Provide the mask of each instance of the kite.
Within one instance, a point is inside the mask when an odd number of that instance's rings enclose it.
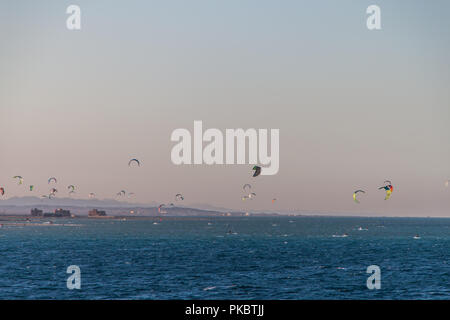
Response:
[[[158,212],[161,213],[167,213],[167,212],[162,210],[162,207],[166,206],[164,205],[166,204],[161,204],[158,208]]]
[[[251,198],[256,196],[256,193],[250,193],[249,195],[242,197],[242,199],[243,201],[247,199],[253,199]]]
[[[57,183],[57,179],[54,177],[52,177],[48,179],[48,184],[49,184],[53,181],[55,183]]]
[[[19,185],[23,184],[24,179],[23,178],[22,176],[15,176],[12,178],[17,179],[18,179],[18,183]]]
[[[356,190],[353,194],[353,198],[354,202],[359,204],[360,203],[358,199],[357,198],[357,194],[360,193],[365,193],[365,191],[363,190]]]
[[[390,181],[388,180],[387,180],[383,183],[388,183],[388,184],[382,187],[377,188],[380,190],[382,189],[386,190],[386,193],[385,200],[388,200],[390,197],[393,191],[393,187]]]
[[[256,177],[260,175],[261,171],[261,167],[257,166],[254,166],[252,170],[253,170],[255,171],[253,175],[253,177]]]
[[[184,196],[183,198],[182,194],[176,194],[175,197],[176,200],[184,200]]]
[[[128,162],[128,166],[131,167],[132,163],[136,163],[138,166],[139,168],[140,166],[140,161],[137,159],[132,159]]]

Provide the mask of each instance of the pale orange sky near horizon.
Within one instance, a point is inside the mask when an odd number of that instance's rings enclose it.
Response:
[[[450,4],[444,1],[376,2],[382,9],[382,31],[367,31],[365,11],[372,1],[287,1],[283,3],[245,0],[221,2],[195,1],[190,2],[136,1],[76,1],[82,11],[82,31],[68,31],[65,26],[67,1],[18,1],[0,3],[0,185],[7,188],[7,197],[31,195],[26,186],[34,183],[36,196],[48,193],[47,178],[58,177],[59,196],[67,195],[67,185],[74,184],[78,190],[76,197],[85,198],[93,191],[100,198],[112,198],[122,189],[136,193],[135,202],[173,202],[176,192],[185,195],[184,205],[203,203],[238,210],[259,210],[306,213],[310,212],[394,216],[450,216],[450,189],[443,185],[450,175],[450,20],[446,17]],[[280,130],[280,169],[277,175],[252,178],[251,165],[175,166],[170,159],[172,130],[185,127],[192,132],[194,120],[202,120],[204,128],[263,128]],[[376,189],[388,178],[395,187],[391,200],[384,201],[384,192]],[[251,201],[241,201],[244,183],[251,183],[258,197]],[[358,206],[352,201],[352,192],[357,189],[367,190]],[[130,158],[139,158],[143,165],[139,168],[128,168]],[[26,182],[21,187],[11,178],[21,174]]]

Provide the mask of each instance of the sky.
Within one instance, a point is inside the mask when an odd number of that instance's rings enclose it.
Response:
[[[77,198],[86,198],[91,191],[99,198],[113,198],[122,189],[136,193],[132,201],[142,203],[171,203],[178,192],[184,195],[184,205],[208,204],[237,210],[252,211],[257,210],[300,213],[400,216],[450,216],[450,189],[443,185],[450,176],[450,27],[449,1],[281,1],[249,0],[211,1],[203,0],[181,1],[44,1],[0,1],[0,185],[8,190],[4,197],[49,194],[47,179],[53,176],[58,178],[59,196],[67,196],[67,185],[77,185]],[[251,165],[173,165],[170,155],[175,143],[169,140],[174,129],[185,128],[192,132],[194,120],[202,120],[204,128],[231,129],[280,129],[280,169],[277,175],[252,177]],[[71,3],[81,7],[81,30],[70,31],[66,27],[66,9]],[[368,30],[366,8],[374,3],[381,8],[381,30]],[[394,192],[390,200],[384,202],[384,193],[378,189],[387,178],[393,182]],[[257,197],[250,201],[241,201],[245,183],[250,183]],[[366,190],[359,205],[353,203],[352,194],[357,188]],[[130,158],[138,158],[142,165],[138,168],[127,167]],[[20,186],[11,178],[15,175],[24,176],[24,186]],[[28,184],[36,185],[34,193],[27,191]]]

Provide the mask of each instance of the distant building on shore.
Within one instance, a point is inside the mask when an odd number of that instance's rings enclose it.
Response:
[[[55,217],[71,217],[71,215],[70,210],[58,209],[57,209],[53,212],[55,213],[50,213],[50,216]],[[44,216],[47,216],[47,213],[44,213]]]
[[[105,211],[100,211],[96,209],[92,209],[94,210],[90,210],[88,214],[89,217],[96,217],[107,216]]]
[[[31,216],[38,217],[42,217],[43,215],[43,211],[36,208],[35,208],[31,210]]]
[[[53,213],[49,212],[44,213],[43,211],[36,208],[35,208],[31,210],[31,216],[36,217],[71,217],[71,214],[69,210],[60,209],[56,209]]]

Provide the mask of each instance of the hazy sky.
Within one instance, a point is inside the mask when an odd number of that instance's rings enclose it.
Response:
[[[185,205],[202,203],[242,210],[263,210],[374,215],[397,215],[450,216],[450,188],[443,187],[450,174],[450,4],[446,1],[283,1],[240,0],[213,1],[1,1],[0,7],[0,186],[7,187],[7,197],[31,195],[26,186],[36,185],[35,195],[49,194],[47,180],[51,175],[58,178],[59,197],[67,194],[67,184],[78,186],[77,197],[84,198],[92,191],[100,198],[111,198],[122,189],[136,193],[135,202],[173,202],[176,192],[185,195]],[[202,120],[204,128],[273,128],[280,129],[280,169],[277,175],[252,178],[251,165],[197,166],[175,166],[170,159],[172,130],[179,128],[193,129],[193,120]],[[81,31],[69,31],[66,27],[66,9],[71,3],[81,6]],[[372,4],[380,5],[382,30],[369,31],[366,26],[366,8]],[[376,189],[388,178],[395,187],[391,200],[384,201],[384,192]],[[257,199],[242,202],[244,183],[251,183]],[[359,205],[353,203],[352,192],[361,188],[367,191]],[[142,167],[130,169],[126,163],[134,156],[142,161]],[[12,179],[12,175],[23,175],[26,184],[20,188]]]

